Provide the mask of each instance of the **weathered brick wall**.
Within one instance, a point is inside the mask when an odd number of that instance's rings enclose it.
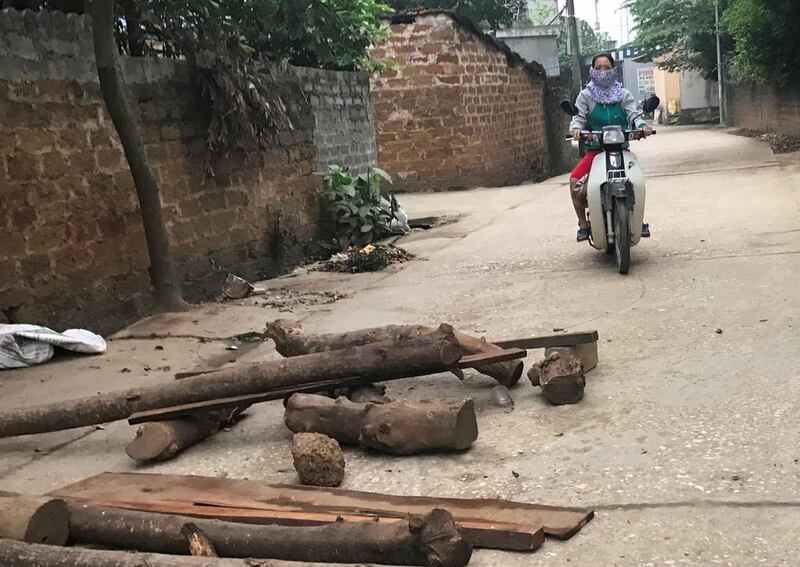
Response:
[[[391,37],[372,52],[373,57],[394,59],[398,65],[397,70],[386,71],[371,80],[374,108],[379,165],[396,176],[395,189],[401,191],[430,191],[508,185],[543,177],[547,169],[546,148],[546,127],[544,117],[545,79],[520,66],[511,66],[505,54],[445,14],[418,15],[412,22],[391,24]]]
[[[315,117],[314,142],[316,153],[316,166],[318,171],[324,171],[328,165],[348,166],[354,173],[361,173],[376,165],[376,146],[371,104],[369,79],[367,73],[359,72],[339,72],[310,68],[294,68],[301,80]]]
[[[12,321],[50,324],[55,327],[83,326],[102,331],[117,328],[148,311],[150,297],[147,253],[133,183],[117,136],[101,98],[92,55],[90,22],[85,18],[54,13],[22,13],[10,11],[0,14],[0,236],[0,314]],[[214,164],[215,178],[204,176],[204,135],[208,118],[187,67],[181,62],[143,59],[125,61],[125,74],[138,101],[148,154],[161,184],[165,218],[188,298],[195,299],[215,294],[227,269],[249,277],[274,273],[302,255],[304,244],[316,235],[319,179],[314,175],[313,116],[299,81],[294,73],[281,73],[280,90],[296,130],[279,133],[280,144],[270,150],[249,157],[235,156]]]
[[[731,124],[740,127],[765,132],[777,133],[790,136],[800,136],[800,89],[779,88],[772,86],[733,85],[729,87],[728,96],[728,111]]]

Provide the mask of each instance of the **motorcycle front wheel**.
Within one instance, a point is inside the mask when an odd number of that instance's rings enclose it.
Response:
[[[614,205],[615,209],[614,221],[615,227],[615,253],[619,274],[627,274],[630,266],[630,234],[629,211],[625,200],[616,200]]]

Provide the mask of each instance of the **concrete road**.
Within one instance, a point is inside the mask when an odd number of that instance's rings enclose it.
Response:
[[[468,453],[398,459],[349,451],[345,487],[405,494],[491,496],[551,504],[595,507],[597,517],[570,542],[548,542],[533,555],[478,551],[471,564],[481,566],[797,565],[800,554],[800,424],[796,413],[800,398],[800,330],[797,276],[800,269],[800,160],[797,155],[774,157],[767,145],[712,129],[674,127],[635,147],[649,175],[647,213],[654,237],[634,248],[630,275],[620,276],[608,256],[574,242],[575,223],[563,177],[536,185],[458,193],[404,196],[402,203],[412,215],[461,214],[460,222],[406,237],[400,244],[418,255],[418,260],[383,273],[353,276],[312,273],[270,281],[271,295],[235,304],[206,305],[191,313],[148,319],[119,334],[104,357],[61,359],[37,368],[0,374],[0,407],[7,408],[171,379],[171,372],[203,364],[222,364],[235,355],[225,350],[233,335],[259,329],[271,317],[296,317],[310,330],[329,331],[392,323],[447,323],[498,340],[564,329],[597,329],[600,335],[600,366],[589,374],[585,400],[575,406],[549,407],[525,379],[512,392],[516,406],[510,413],[490,402],[492,380],[471,373],[462,384],[450,375],[390,383],[389,395],[434,399],[474,398],[479,412],[480,439]],[[137,470],[121,449],[133,433],[123,424],[0,441],[0,489],[44,492],[104,470]],[[281,405],[260,405],[247,420],[170,462],[138,470],[251,478],[274,482],[295,482]],[[251,360],[275,357],[268,343],[243,354]],[[321,290],[340,292],[343,297],[321,297]],[[529,363],[542,354],[532,350]]]

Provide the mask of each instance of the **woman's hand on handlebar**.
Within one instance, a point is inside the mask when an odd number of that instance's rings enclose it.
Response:
[[[573,129],[572,128],[571,133],[573,140],[578,141],[580,140],[581,136],[581,130],[579,129]]]

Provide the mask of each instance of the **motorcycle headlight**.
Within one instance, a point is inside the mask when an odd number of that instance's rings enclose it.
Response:
[[[611,145],[622,144],[625,142],[625,138],[624,134],[622,130],[608,130],[603,133],[603,143],[607,145]]]

